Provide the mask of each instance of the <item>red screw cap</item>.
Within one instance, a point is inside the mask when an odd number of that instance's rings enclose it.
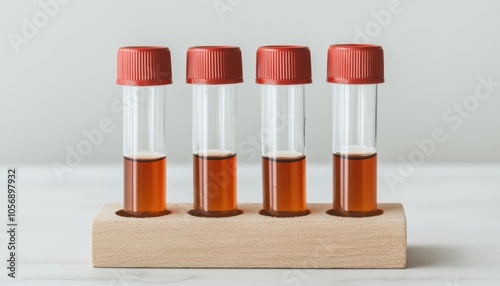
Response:
[[[123,47],[118,50],[117,71],[117,84],[121,85],[138,86],[148,86],[172,84],[171,57],[169,49],[166,47],[151,47],[145,46],[143,47]]]
[[[256,76],[256,84],[282,85],[307,84],[312,83],[311,62],[310,49],[305,46],[266,46],[260,47],[257,51]]]
[[[381,46],[365,44],[343,44],[339,45],[331,45],[328,50],[327,71],[327,82],[345,84],[375,84],[384,82],[384,67],[383,50]]]
[[[243,83],[242,60],[241,51],[239,47],[225,46],[198,46],[196,47],[190,47],[187,52],[186,75],[186,82],[192,84],[206,84],[211,85]]]

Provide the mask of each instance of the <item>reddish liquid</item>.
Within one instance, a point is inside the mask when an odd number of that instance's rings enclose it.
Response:
[[[369,216],[376,215],[380,213],[377,209],[377,160],[376,153],[370,154],[351,154],[347,155],[341,154],[333,154],[334,194],[334,201],[332,214],[344,216]]]
[[[157,216],[166,214],[166,157],[150,159],[131,159],[124,156],[124,212],[133,216],[144,217]]]
[[[263,179],[263,209],[261,213],[266,215],[284,217],[307,215],[309,212],[306,205],[306,191],[305,156],[297,157],[281,157],[273,158],[263,157],[262,161]]]
[[[236,154],[225,154],[216,154],[205,156],[195,154],[193,158],[194,176],[194,212],[190,212],[191,214],[201,216],[217,217],[232,216],[240,213],[237,209],[237,176],[236,172],[237,168]]]

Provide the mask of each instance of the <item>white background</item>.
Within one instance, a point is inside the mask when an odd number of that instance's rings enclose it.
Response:
[[[24,18],[33,23],[33,16],[44,16],[38,1],[0,0],[0,167],[0,188],[4,191],[0,201],[0,214],[6,214],[6,165],[18,167],[19,279],[14,281],[6,276],[7,268],[0,272],[0,284],[33,285],[164,285],[171,282],[176,285],[406,285],[466,286],[500,285],[500,238],[498,201],[500,181],[499,123],[500,87],[496,86],[488,99],[476,100],[474,91],[487,92],[480,79],[489,77],[500,82],[500,1],[401,1],[393,14],[387,7],[393,1],[297,1],[287,0],[127,1],[74,0],[60,7],[47,22],[15,49],[9,38],[23,35]],[[104,203],[123,201],[121,115],[112,108],[120,105],[121,88],[115,84],[117,48],[126,45],[164,45],[171,48],[173,59],[174,83],[168,91],[168,159],[176,164],[168,167],[167,204],[192,201],[191,170],[191,87],[184,83],[186,49],[193,45],[239,45],[243,50],[245,83],[240,86],[238,98],[238,143],[247,145],[239,154],[238,203],[262,202],[258,157],[246,152],[260,150],[248,148],[248,143],[260,133],[259,88],[254,82],[255,52],[258,46],[272,44],[307,44],[312,50],[314,84],[307,86],[308,202],[331,203],[331,87],[326,82],[326,52],[329,44],[359,41],[358,31],[370,34],[367,40],[385,47],[386,83],[380,86],[379,107],[379,143],[378,202],[402,202],[407,219],[408,263],[405,270],[270,269],[96,269],[91,267],[91,221]],[[103,140],[61,177],[54,176],[53,162],[66,165],[67,148],[73,149],[86,140],[83,131],[98,128],[102,119],[112,123],[115,131],[104,135]],[[443,121],[443,115],[465,100],[467,104],[479,103],[460,123]],[[425,155],[413,142],[429,138],[434,130],[441,131],[447,139]],[[4,230],[0,234],[0,259],[6,264],[8,235]],[[415,172],[408,169],[409,163],[401,165],[400,157],[421,164]],[[229,10],[218,14],[214,4],[222,9],[225,2]],[[388,13],[392,18],[377,22],[376,18]],[[402,180],[386,180],[389,173]]]
[[[500,82],[500,1],[272,1],[255,0],[175,1],[67,1],[45,19],[43,9],[37,1],[2,0],[0,11],[0,131],[0,161],[5,164],[66,164],[67,148],[76,148],[85,138],[82,131],[97,128],[101,119],[108,118],[115,128],[86,156],[82,156],[81,164],[120,163],[122,146],[120,113],[113,111],[112,106],[120,106],[121,88],[115,84],[117,48],[127,45],[163,45],[171,48],[174,84],[169,88],[167,113],[168,157],[170,162],[186,163],[191,161],[191,87],[185,83],[185,54],[188,47],[195,45],[236,45],[242,48],[245,81],[238,89],[238,142],[240,146],[240,163],[258,162],[260,150],[248,144],[260,134],[259,86],[255,84],[255,51],[260,45],[279,44],[299,44],[309,46],[312,52],[313,84],[307,86],[306,113],[307,120],[306,141],[309,162],[331,162],[331,86],[326,83],[326,52],[330,44],[369,41],[383,46],[385,52],[386,82],[379,88],[379,157],[381,162],[400,162],[401,158],[410,159],[411,152],[418,148],[413,141],[429,138],[435,128],[441,128],[448,138],[425,157],[425,162],[498,162],[500,154],[497,150],[500,140],[499,86],[487,100],[474,100],[475,88],[481,84],[480,77]],[[460,124],[445,121],[442,116],[456,104],[462,104],[465,99],[473,110]],[[24,18],[40,26],[37,32],[23,35]],[[12,44],[13,33],[26,39],[24,43]],[[366,34],[365,38],[359,36],[360,31]]]

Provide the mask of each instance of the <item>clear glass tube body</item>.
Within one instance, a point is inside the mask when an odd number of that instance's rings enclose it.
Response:
[[[345,216],[368,216],[377,214],[377,159],[376,142],[377,108],[377,84],[356,85],[348,84],[333,84],[333,173],[334,199],[333,210],[334,214]]]
[[[166,85],[160,86],[123,86],[123,102],[124,106],[123,121],[123,145],[124,167],[124,211],[130,215],[137,216],[154,216],[166,214],[166,174],[165,129],[165,113]]]
[[[194,214],[201,216],[212,216],[217,217],[230,216],[238,214],[237,205],[236,142],[236,85],[232,84],[216,85],[209,85],[193,84],[193,118],[192,125],[193,144],[192,148],[193,152]]]
[[[261,116],[262,150],[263,190],[263,214],[274,216],[296,216],[308,214],[306,203],[305,148],[305,124],[304,85],[261,85]]]

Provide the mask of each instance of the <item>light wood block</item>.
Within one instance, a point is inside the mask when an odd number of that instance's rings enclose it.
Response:
[[[364,218],[345,218],[332,216],[325,213],[332,206],[328,204],[308,204],[311,215],[291,218],[279,218],[269,217],[258,214],[262,204],[240,204],[239,207],[244,213],[238,216],[225,218],[202,218],[192,216],[186,213],[192,208],[192,204],[169,204],[168,208],[172,213],[165,216],[153,218],[128,218],[119,216],[114,213],[122,208],[122,204],[106,204],[92,221],[92,261],[94,267],[153,267],[176,268],[404,268],[406,264],[406,221],[403,206],[399,204],[378,204],[384,213],[379,216]]]

